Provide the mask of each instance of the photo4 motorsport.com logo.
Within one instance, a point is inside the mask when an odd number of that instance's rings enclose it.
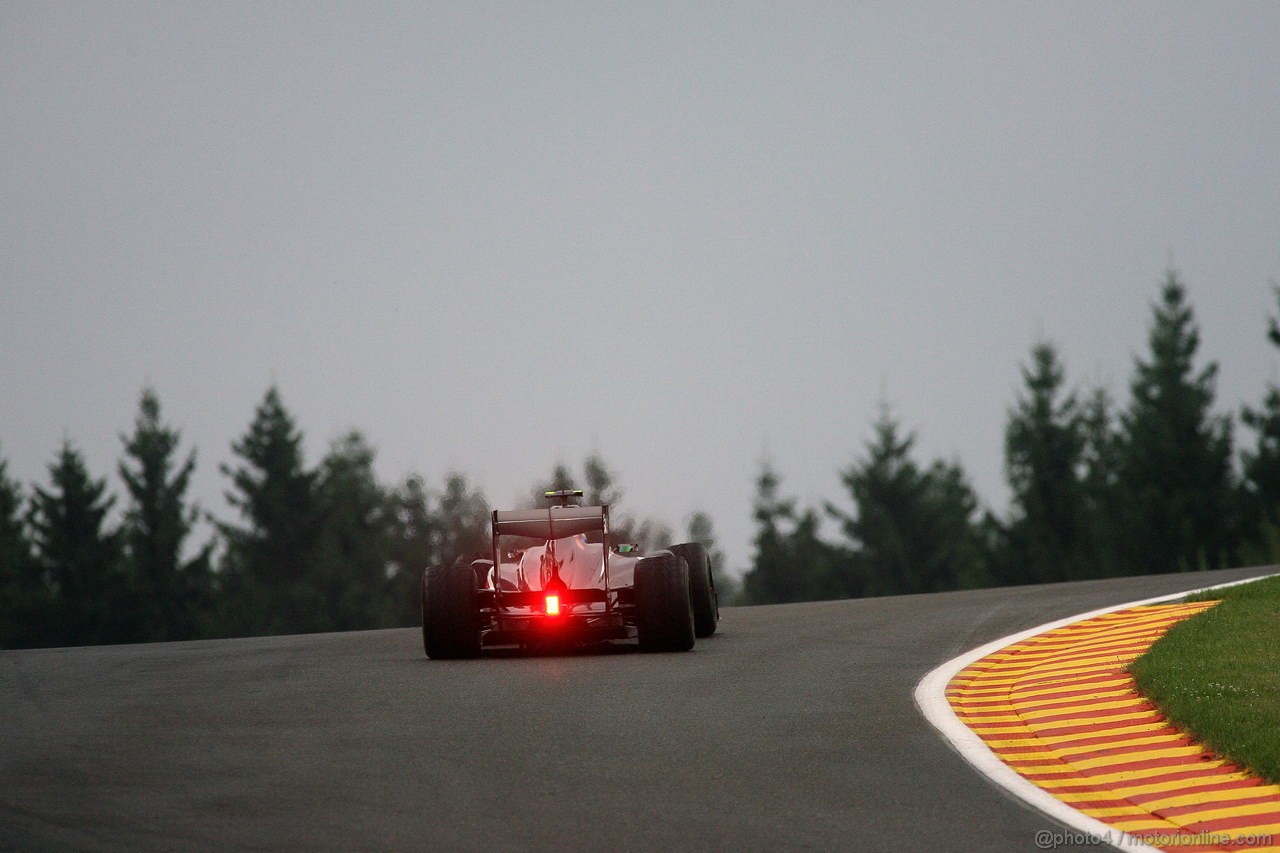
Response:
[[[1042,830],[1035,835],[1035,844],[1038,849],[1049,850],[1071,846],[1108,846],[1121,848],[1142,846],[1169,849],[1184,847],[1215,847],[1247,849],[1254,847],[1269,847],[1275,843],[1273,835],[1254,834],[1236,835],[1219,832],[1203,832],[1192,834],[1173,834],[1145,833],[1139,836],[1116,831],[1109,831],[1099,834]]]

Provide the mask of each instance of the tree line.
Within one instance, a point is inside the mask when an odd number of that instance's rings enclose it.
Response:
[[[805,507],[783,493],[780,474],[766,461],[759,473],[752,508],[756,532],[752,564],[739,581],[727,571],[710,516],[695,511],[680,538],[708,545],[722,603],[767,603],[911,593],[1280,562],[1280,385],[1270,383],[1259,406],[1243,408],[1239,420],[1254,433],[1254,444],[1235,452],[1232,417],[1213,411],[1217,364],[1197,365],[1200,334],[1185,285],[1169,270],[1151,309],[1147,353],[1135,359],[1127,403],[1119,406],[1105,389],[1072,389],[1056,346],[1038,341],[1021,369],[1022,387],[1007,414],[1003,452],[1012,501],[1003,515],[983,507],[958,460],[916,461],[913,435],[884,406],[860,458],[840,473],[847,500]],[[197,458],[163,417],[155,390],[144,388],[132,432],[122,436],[123,507],[68,439],[49,466],[49,481],[26,489],[10,478],[0,457],[0,648],[52,646],[393,627],[417,624],[419,581],[423,567],[486,554],[489,546],[489,503],[464,475],[450,472],[436,489],[414,474],[388,487],[374,473],[374,450],[358,430],[336,439],[315,468],[305,464],[302,432],[273,386],[258,405],[246,433],[232,444],[233,462],[220,467],[234,519],[213,519],[186,496]],[[530,490],[526,506],[541,505],[544,490],[582,487],[587,502],[612,504],[615,538],[653,548],[674,542],[673,531],[662,522],[618,511],[623,492],[600,454],[590,454],[578,474],[561,464]],[[213,522],[213,537],[198,546],[191,539],[202,518]],[[1280,349],[1280,319],[1271,317],[1266,336]]]
[[[484,556],[490,548],[489,502],[462,474],[452,473],[435,489],[413,474],[391,488],[380,483],[374,471],[375,451],[357,430],[335,440],[317,467],[305,465],[302,434],[275,386],[266,392],[245,434],[232,444],[234,463],[220,467],[228,483],[226,497],[237,518],[223,521],[203,513],[186,497],[196,464],[195,451],[182,452],[180,432],[164,422],[157,393],[143,390],[132,433],[122,436],[123,456],[117,468],[126,498],[117,523],[112,520],[117,498],[68,439],[49,466],[49,482],[24,492],[0,458],[0,648],[97,644],[380,628],[417,624],[420,576],[425,566]],[[653,547],[669,544],[673,532],[661,523],[622,512],[615,515],[614,530],[619,539]],[[621,503],[622,492],[600,454],[590,454],[583,465],[588,500]],[[688,537],[708,545],[715,570],[724,575],[724,560],[707,513],[696,512],[688,520]],[[573,487],[573,473],[558,464],[547,481],[532,489],[526,506],[545,506],[544,489]],[[213,522],[214,535],[204,545],[193,546],[192,535],[204,517]]]
[[[848,501],[803,508],[781,492],[781,477],[767,460],[759,473],[753,507],[756,531],[754,563],[743,579],[742,600],[749,604],[929,592],[998,585],[1038,583],[1280,562],[1280,387],[1270,382],[1258,407],[1245,406],[1239,418],[1254,434],[1254,443],[1236,455],[1232,417],[1213,411],[1217,363],[1197,364],[1200,333],[1184,282],[1170,269],[1151,308],[1146,354],[1135,358],[1127,402],[1121,407],[1104,388],[1071,389],[1058,349],[1048,341],[1037,341],[1021,370],[1022,388],[1008,412],[1004,436],[1005,473],[1012,497],[1005,515],[983,509],[959,462],[939,459],[923,465],[913,455],[914,438],[884,406],[861,456],[840,474]],[[1280,348],[1280,320],[1272,316],[1266,332],[1271,344]],[[836,540],[821,534],[827,521],[840,531]]]

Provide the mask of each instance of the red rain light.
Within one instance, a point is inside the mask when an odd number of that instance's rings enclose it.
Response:
[[[545,597],[545,611],[547,616],[557,616],[561,614],[560,597],[555,594],[550,594]]]

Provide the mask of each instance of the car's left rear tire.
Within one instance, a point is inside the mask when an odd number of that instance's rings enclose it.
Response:
[[[431,659],[442,659],[476,657],[480,652],[480,631],[475,572],[469,563],[429,567],[424,574],[422,584],[422,626],[424,650]]]

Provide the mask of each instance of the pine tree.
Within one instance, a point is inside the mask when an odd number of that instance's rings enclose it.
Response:
[[[985,585],[991,580],[983,558],[980,538],[973,520],[979,504],[959,464],[936,461],[927,469],[921,469],[911,457],[915,435],[899,436],[899,425],[885,408],[874,427],[875,437],[868,443],[866,456],[841,474],[855,507],[853,513],[836,512],[864,579],[863,595],[879,595],[931,592]]]
[[[44,640],[61,646],[129,642],[137,639],[131,619],[136,593],[123,566],[120,536],[107,528],[107,518],[115,499],[107,494],[106,480],[91,478],[81,454],[67,440],[50,466],[51,489],[35,488],[29,517],[38,569],[50,582],[53,594],[52,609],[53,633]]]
[[[390,624],[387,566],[391,560],[391,501],[378,481],[373,468],[375,453],[359,431],[353,431],[335,441],[321,464],[318,488],[319,507],[323,520],[316,562],[314,584],[320,588],[325,606],[311,626],[314,630],[337,631],[383,627]]]
[[[814,507],[806,507],[796,515],[794,525],[783,541],[784,553],[795,580],[792,585],[793,601],[813,601],[837,599],[862,596],[861,578],[853,576],[849,569],[850,555],[821,537],[823,515]]]
[[[753,506],[757,529],[753,566],[743,577],[741,594],[745,603],[756,604],[821,600],[847,597],[848,593],[841,579],[839,552],[820,537],[821,517],[812,507],[797,512],[795,499],[779,497],[780,478],[766,460],[757,479],[757,493]]]
[[[1241,506],[1244,531],[1248,545],[1247,562],[1260,564],[1280,561],[1280,385],[1273,381],[1268,384],[1261,408],[1244,407],[1241,420],[1256,434],[1255,450],[1242,452],[1243,477]],[[1280,348],[1280,317],[1270,317],[1267,338],[1273,346]],[[1280,303],[1280,287],[1275,287],[1274,294]]]
[[[326,609],[322,593],[313,581],[321,516],[318,503],[316,474],[304,467],[302,436],[282,402],[276,387],[271,387],[258,407],[248,432],[232,446],[241,461],[238,467],[220,466],[223,473],[231,479],[233,489],[225,497],[241,514],[243,526],[218,525],[226,543],[222,573],[224,614],[221,621],[227,631],[238,634],[306,632]]]
[[[586,486],[583,504],[592,506],[607,505],[614,505],[621,502],[624,493],[616,486],[616,477],[599,452],[592,452],[584,462],[584,471]]]
[[[1005,468],[1012,495],[1012,516],[1005,531],[1008,550],[1004,563],[1006,574],[1000,579],[1007,583],[1046,583],[1082,577],[1088,573],[1085,563],[1086,518],[1084,489],[1081,481],[1086,438],[1083,416],[1077,396],[1063,390],[1064,371],[1054,347],[1045,341],[1033,346],[1031,364],[1021,370],[1026,389],[1009,412],[1005,435]]]
[[[1122,439],[1117,430],[1112,399],[1106,388],[1095,388],[1082,404],[1083,449],[1081,486],[1084,502],[1085,528],[1083,547],[1085,577],[1109,577],[1123,574],[1124,567],[1121,561],[1122,543],[1125,537],[1125,498],[1120,485]]]
[[[423,479],[415,474],[407,477],[391,496],[390,544],[389,559],[391,567],[390,590],[391,624],[404,626],[415,625],[420,618],[420,582],[426,567],[443,563],[439,553],[439,543],[444,537],[438,529],[439,523],[431,508],[429,492]]]
[[[471,487],[465,475],[453,471],[446,476],[445,485],[438,498],[435,514],[437,528],[442,536],[439,545],[441,562],[452,562],[460,559],[467,560],[488,557],[492,546],[489,505],[482,492]]]
[[[122,436],[126,457],[118,467],[130,498],[122,530],[126,559],[139,597],[135,608],[139,637],[148,640],[190,639],[198,634],[200,621],[211,600],[211,556],[212,544],[205,545],[192,559],[184,560],[184,547],[199,517],[198,509],[187,505],[185,498],[195,466],[194,449],[175,470],[175,458],[180,442],[180,433],[162,423],[159,400],[152,388],[143,390],[132,436]]]
[[[1233,558],[1234,543],[1230,523],[1232,506],[1231,421],[1212,413],[1217,365],[1211,362],[1197,373],[1194,362],[1201,338],[1185,289],[1174,271],[1169,270],[1162,286],[1160,300],[1154,305],[1147,360],[1136,359],[1130,407],[1123,417],[1119,483],[1125,499],[1127,533],[1122,558],[1130,573],[1148,573],[1222,567]]]
[[[44,644],[52,626],[52,600],[49,587],[33,557],[29,532],[23,514],[23,496],[20,485],[7,477],[7,463],[0,458],[0,648],[25,648]]]
[[[791,526],[795,519],[795,500],[779,497],[780,478],[767,459],[762,464],[756,483],[757,491],[753,503],[753,514],[757,529],[754,539],[755,550],[752,568],[744,575],[742,595],[746,604],[763,604],[798,600],[794,591],[796,586],[785,543],[785,528]]]

